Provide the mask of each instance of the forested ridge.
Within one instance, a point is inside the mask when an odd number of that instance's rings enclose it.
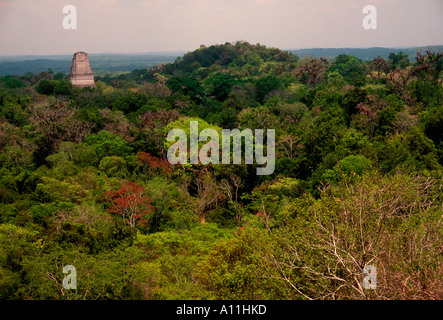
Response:
[[[63,73],[46,72],[0,78],[0,299],[399,299],[442,299],[443,127],[443,54],[438,52],[418,52],[413,62],[402,52],[365,61],[344,53],[334,58],[300,58],[295,54],[262,45],[238,42],[199,48],[178,58],[175,62],[119,75],[96,76],[94,88],[73,88]],[[199,129],[276,129],[276,171],[270,176],[257,176],[254,164],[171,165],[167,160],[167,134],[170,129],[189,127],[190,121],[199,121]],[[377,268],[377,290],[362,288],[362,270],[367,264]],[[77,289],[63,289],[63,268],[71,264],[77,269]]]
[[[122,73],[126,73],[138,68],[148,68],[159,64],[173,62],[176,56],[182,54],[171,52],[169,53],[157,53],[135,54],[93,54],[89,55],[91,63],[94,67],[94,74]],[[10,75],[23,76],[30,75],[32,73],[36,74],[44,71],[51,70],[57,73],[67,73],[71,70],[72,60],[72,55],[64,55],[60,56],[30,56],[4,57],[0,56],[0,76],[6,76]]]

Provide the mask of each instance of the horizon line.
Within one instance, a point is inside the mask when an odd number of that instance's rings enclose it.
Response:
[[[385,47],[381,46],[359,47],[313,47],[289,48],[282,48],[267,46],[269,48],[277,48],[283,51],[313,50],[322,49],[334,50],[343,49],[374,49],[372,48],[381,49],[410,49],[417,48],[436,47],[443,46],[443,44],[427,44],[429,45],[409,46],[401,46]],[[154,51],[132,52],[87,52],[88,55],[93,55],[97,56],[104,55],[155,55],[179,54],[183,54],[194,51],[200,49],[197,48],[193,50],[166,50]],[[19,57],[52,57],[69,56],[73,56],[75,53],[57,53],[53,54],[12,54],[6,55],[0,54],[0,58]],[[223,44],[214,44],[205,47],[217,46]],[[78,52],[83,50],[79,50]]]

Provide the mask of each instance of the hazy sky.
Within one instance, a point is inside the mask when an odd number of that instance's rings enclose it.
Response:
[[[78,51],[85,51],[89,53],[112,52],[138,52],[194,50],[202,44],[209,45],[241,40],[284,49],[320,47],[392,47],[434,45],[443,44],[443,0],[0,0],[0,55],[11,55],[72,54]],[[364,6],[370,4],[377,7],[377,30],[364,30],[362,24]],[[77,9],[77,30],[65,30],[62,23],[65,16],[62,11],[65,5],[74,5]]]

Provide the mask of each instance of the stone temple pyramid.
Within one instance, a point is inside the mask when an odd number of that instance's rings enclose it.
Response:
[[[88,54],[84,52],[78,52],[74,54],[70,76],[69,74],[68,79],[72,84],[73,86],[78,87],[94,87],[94,79],[89,62]]]

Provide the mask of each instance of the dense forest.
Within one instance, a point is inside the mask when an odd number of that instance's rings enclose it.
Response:
[[[341,54],[334,58],[299,57],[292,53],[260,45],[238,42],[199,48],[169,63],[124,74],[96,76],[94,88],[73,88],[64,73],[45,72],[0,78],[0,299],[376,299],[443,299],[442,228],[443,198],[443,54],[438,52],[418,52],[412,62],[407,54],[398,53],[363,61],[352,55]],[[199,128],[276,129],[276,171],[270,176],[257,176],[254,164],[171,165],[166,158],[168,130],[188,127],[191,121],[199,121]],[[362,270],[368,264],[377,269],[377,290],[362,288]],[[77,289],[63,289],[63,268],[66,264],[75,266],[77,273]]]
[[[443,46],[437,46],[414,47],[406,48],[386,48],[382,47],[360,48],[317,48],[303,49],[291,50],[292,53],[297,55],[300,57],[310,56],[314,58],[326,57],[331,58],[335,58],[341,54],[352,55],[364,61],[368,61],[373,59],[377,57],[381,57],[385,59],[389,59],[390,55],[395,54],[402,53],[408,55],[411,61],[415,59],[417,52],[424,53],[427,51],[436,52],[440,52],[443,50]]]
[[[178,56],[182,56],[185,52],[176,51],[178,52],[157,52],[133,54],[111,54],[107,53],[95,54],[89,54],[89,58],[95,75],[115,74],[130,72],[135,69],[149,68],[160,64],[173,62]],[[72,61],[72,55],[63,55],[35,56],[29,55],[27,56],[0,56],[0,76],[16,75],[21,76],[31,73],[38,73],[51,70],[55,73],[66,73],[70,72]],[[388,59],[390,54],[407,54],[410,61],[414,60],[417,52],[425,53],[426,51],[439,52],[443,51],[443,46],[429,46],[425,47],[401,48],[385,48],[381,47],[365,48],[319,48],[287,50],[301,58],[308,57],[321,58],[319,57],[334,58],[341,54],[352,55],[364,61],[368,61],[378,57]]]

